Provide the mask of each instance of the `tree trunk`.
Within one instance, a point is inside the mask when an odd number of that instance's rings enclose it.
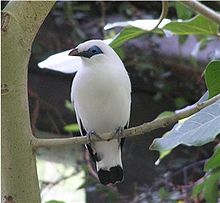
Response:
[[[1,168],[2,174],[2,198],[3,202],[29,203],[31,202],[35,203],[40,202],[40,196],[36,169],[35,156],[32,150],[32,134],[30,126],[27,89],[27,68],[31,51],[32,42],[41,24],[55,2],[27,2],[29,1],[17,2],[13,1],[8,3],[4,10],[2,12],[2,28],[1,32],[2,36],[2,82],[1,86],[2,106],[2,147],[1,151],[2,157],[2,164]]]

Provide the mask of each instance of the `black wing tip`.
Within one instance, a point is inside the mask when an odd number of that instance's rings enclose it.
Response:
[[[98,172],[98,176],[101,184],[106,185],[110,183],[115,184],[115,183],[122,182],[123,180],[123,170],[121,166],[117,165],[118,166],[111,167],[109,171],[107,170],[100,169]]]

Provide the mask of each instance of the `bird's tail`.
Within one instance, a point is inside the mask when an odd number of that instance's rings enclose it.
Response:
[[[114,184],[122,181],[123,179],[123,170],[121,158],[121,145],[118,141],[117,139],[109,141],[97,142],[95,144],[95,148],[97,153],[96,160],[96,165],[99,179],[102,184],[106,185],[110,183]]]
[[[106,185],[110,183],[114,184],[118,182],[121,182],[123,179],[123,170],[121,166],[119,165],[112,167],[108,170],[100,169],[99,168],[98,175],[100,182],[101,183],[104,185]]]

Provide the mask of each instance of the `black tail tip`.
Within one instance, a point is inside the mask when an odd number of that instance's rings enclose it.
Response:
[[[118,182],[121,182],[123,179],[123,171],[122,167],[118,165],[118,166],[111,167],[110,170],[106,170],[100,169],[98,172],[98,176],[101,184],[106,185],[110,183],[114,184]]]

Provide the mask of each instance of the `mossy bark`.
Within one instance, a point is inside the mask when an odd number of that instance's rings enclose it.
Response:
[[[32,134],[30,126],[27,87],[27,68],[31,51],[32,42],[40,26],[55,2],[37,2],[27,1],[19,2],[13,1],[8,3],[4,10],[1,12],[2,18],[1,32],[2,36],[2,73],[1,77],[2,119],[2,146],[1,150],[2,160],[2,164],[1,168],[2,174],[2,202],[31,203],[40,202],[40,195],[36,169],[35,156],[32,149]]]

